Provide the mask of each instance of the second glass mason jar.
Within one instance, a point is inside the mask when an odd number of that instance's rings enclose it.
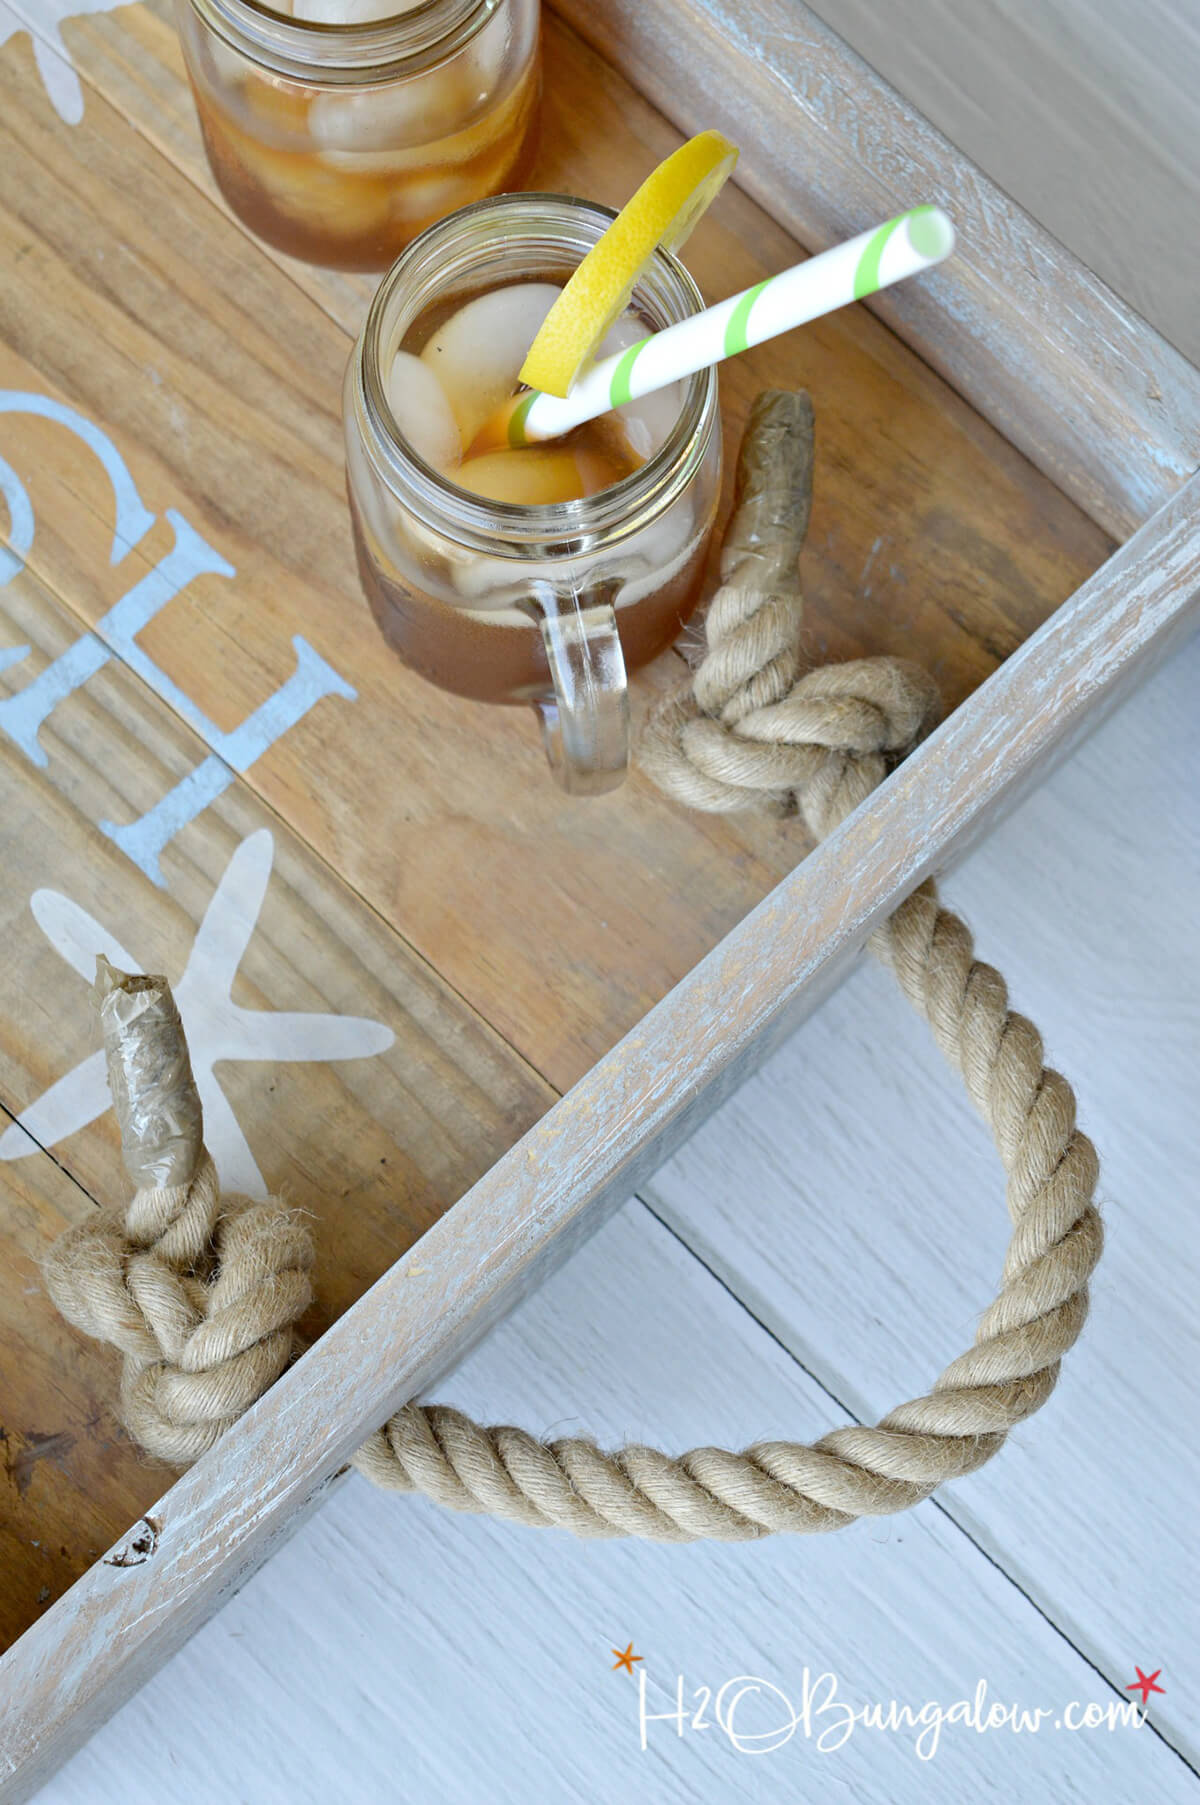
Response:
[[[322,23],[289,15],[294,0],[279,0],[278,12],[251,0],[176,0],[182,46],[212,173],[233,210],[261,239],[306,261],[347,269],[383,270],[425,226],[473,200],[521,186],[535,153],[540,80],[538,0],[423,0],[394,17],[357,25]]]
[[[698,603],[720,488],[721,442],[715,370],[707,370],[678,385],[677,414],[668,413],[664,438],[629,475],[580,499],[535,506],[473,494],[424,460],[402,434],[388,401],[389,379],[398,351],[415,352],[457,306],[517,284],[563,284],[615,216],[607,208],[561,196],[525,194],[482,202],[432,227],[399,258],[378,291],[348,367],[344,401],[348,486],[360,572],[367,598],[387,642],[418,673],[444,689],[479,701],[532,704],[541,718],[547,753],[560,784],[573,793],[598,793],[620,782],[629,761],[629,720],[626,671],[645,665],[673,642]],[[669,326],[702,308],[702,296],[681,263],[660,251],[633,291],[626,321],[634,336]]]

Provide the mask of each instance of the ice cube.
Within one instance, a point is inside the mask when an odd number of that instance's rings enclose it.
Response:
[[[457,129],[469,104],[462,71],[451,64],[441,69],[353,92],[324,92],[314,101],[309,116],[309,128],[319,149],[349,152],[378,152],[431,144]]]
[[[503,503],[541,507],[577,500],[589,492],[588,477],[572,451],[552,446],[491,452],[469,459],[454,472],[453,480],[476,495]]]
[[[675,383],[614,410],[624,422],[630,444],[640,457],[646,460],[660,448],[672,431],[684,404],[685,389],[683,383]],[[648,336],[650,329],[631,312],[627,312],[615,323],[597,351],[597,359],[621,353]]]
[[[307,148],[309,132],[309,111],[316,90],[285,80],[272,80],[260,74],[253,74],[242,81],[240,96],[247,121],[256,138],[265,144],[300,149]]]
[[[462,306],[433,334],[421,353],[422,360],[437,371],[455,416],[464,446],[469,446],[482,424],[517,388],[520,366],[560,290],[550,283],[522,283],[486,293]]]
[[[230,131],[225,141],[240,167],[261,187],[272,206],[308,228],[344,240],[386,232],[390,222],[390,187],[385,181],[351,179],[331,169],[327,169],[313,156],[276,148],[247,133]]]
[[[451,164],[439,169],[430,167],[424,156],[413,152],[359,152],[324,150],[318,153],[320,163],[349,177],[367,176],[387,179],[391,220],[402,223],[406,236],[412,237],[418,229],[479,198],[486,186],[477,167],[466,169]]]
[[[422,176],[410,176],[397,186],[392,197],[393,217],[407,223],[409,228],[441,218],[478,197],[480,185],[473,174],[452,168],[440,172],[428,171]]]
[[[387,382],[387,400],[396,424],[404,437],[424,460],[440,471],[446,471],[457,465],[463,453],[457,426],[444,390],[435,372],[412,354],[401,351],[396,354]]]

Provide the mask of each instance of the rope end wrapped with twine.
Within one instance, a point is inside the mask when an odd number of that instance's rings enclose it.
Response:
[[[54,1246],[43,1268],[48,1290],[59,1311],[80,1330],[119,1349],[123,1357],[121,1416],[131,1435],[152,1455],[180,1466],[195,1460],[274,1382],[300,1348],[294,1326],[312,1299],[313,1245],[301,1218],[278,1202],[221,1195],[215,1167],[203,1144],[202,1113],[178,1011],[165,977],[124,974],[99,958],[96,997],[125,1164],[136,1188],[126,1212],[106,1211],[67,1232]]]
[[[1005,1170],[1012,1232],[999,1295],[979,1320],[973,1347],[949,1365],[926,1394],[899,1406],[879,1423],[836,1429],[811,1445],[769,1441],[735,1452],[705,1446],[676,1456],[634,1444],[609,1454],[584,1437],[542,1442],[515,1426],[483,1426],[449,1407],[409,1403],[366,1441],[354,1462],[376,1484],[532,1526],[564,1528],[582,1537],[636,1536],[671,1542],[825,1531],[915,1505],[943,1482],[977,1470],[1046,1399],[1086,1317],[1089,1279],[1102,1250],[1096,1150],[1076,1126],[1072,1088],[1044,1064],[1041,1037],[1030,1021],[1010,1011],[1003,977],[975,958],[970,933],[927,881],[874,933],[870,944],[923,1017],[991,1130]],[[297,1345],[293,1324],[310,1299],[311,1244],[295,1217],[278,1204],[219,1198],[177,1015],[163,981],[125,978],[108,970],[101,1010],[129,1168],[139,1188],[124,1218],[106,1215],[63,1238],[47,1263],[47,1285],[65,1316],[124,1353],[123,1412],[130,1431],[152,1452],[183,1465],[203,1453],[283,1370]],[[676,801],[715,813],[753,807],[802,816],[816,840],[833,833],[937,721],[938,695],[927,675],[902,659],[876,658],[800,672],[798,645],[802,606],[797,565],[811,507],[813,413],[807,396],[770,392],[755,403],[739,463],[737,498],[721,561],[722,584],[708,611],[704,660],[648,725],[639,754],[644,771]]]
[[[119,1128],[125,1165],[136,1188],[185,1187],[193,1178],[203,1150],[201,1105],[192,1074],[188,1049],[174,998],[164,977],[123,973],[99,954],[94,994],[101,1026],[110,1091]]]

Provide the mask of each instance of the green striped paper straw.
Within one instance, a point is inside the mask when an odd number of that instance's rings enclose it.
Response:
[[[565,400],[535,390],[520,398],[507,424],[507,442],[515,448],[554,438],[611,409],[683,379],[766,340],[937,264],[951,253],[956,237],[947,213],[932,204],[910,210],[714,306],[590,367],[578,380]]]

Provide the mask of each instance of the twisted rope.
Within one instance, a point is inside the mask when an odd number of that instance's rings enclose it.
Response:
[[[1101,1252],[1095,1149],[1075,1124],[1075,1098],[1066,1080],[1044,1065],[1039,1031],[1009,1008],[1004,978],[974,957],[970,932],[925,882],[869,941],[922,1016],[992,1132],[1005,1172],[1012,1231],[998,1296],[980,1319],[974,1342],[922,1396],[901,1405],[877,1424],[836,1429],[814,1443],[760,1442],[738,1453],[704,1446],[675,1457],[635,1444],[610,1454],[583,1437],[541,1442],[515,1426],[483,1427],[451,1407],[409,1403],[356,1453],[355,1466],[379,1486],[424,1494],[444,1506],[594,1538],[629,1535],[670,1542],[823,1531],[914,1506],[943,1482],[973,1472],[997,1452],[1009,1431],[1043,1405],[1086,1318],[1089,1279]],[[698,670],[648,725],[640,750],[642,768],[669,795],[688,806],[717,812],[753,807],[800,814],[818,841],[833,832],[933,725],[938,698],[925,673],[901,660],[878,658],[798,673],[796,560],[807,522],[812,422],[807,396],[764,395],[755,406],[739,473],[739,500],[706,624],[707,650]],[[183,1198],[139,1191],[123,1229],[77,1232],[50,1288],[71,1320],[123,1349],[125,1417],[136,1437],[176,1461],[195,1458],[249,1402],[261,1368],[266,1389],[290,1356],[287,1299],[307,1301],[307,1260],[283,1211],[267,1205],[256,1278],[242,1282],[247,1213],[219,1219],[210,1166],[204,1166]],[[220,1276],[203,1276],[210,1256]]]
[[[1063,1077],[1043,1065],[1041,1037],[1030,1021],[1009,1011],[1004,979],[974,958],[970,933],[926,882],[872,937],[870,947],[893,971],[992,1130],[1008,1179],[1007,1201],[1014,1226],[999,1295],[979,1323],[974,1347],[950,1365],[927,1394],[895,1409],[877,1425],[834,1430],[812,1445],[766,1441],[738,1453],[705,1446],[675,1457],[635,1444],[610,1454],[582,1437],[542,1443],[516,1427],[483,1427],[447,1406],[406,1405],[358,1451],[354,1464],[379,1486],[424,1493],[445,1506],[592,1537],[630,1535],[671,1542],[751,1539],[773,1532],[815,1532],[908,1508],[945,1481],[973,1471],[997,1452],[1009,1430],[1044,1404],[1086,1317],[1089,1277],[1101,1253],[1102,1229],[1093,1201],[1099,1168],[1092,1144],[1076,1127],[1074,1095]],[[869,659],[797,673],[801,611],[795,566],[808,521],[813,417],[806,395],[760,396],[747,429],[735,516],[726,538],[719,589],[706,616],[706,653],[692,677],[651,719],[640,743],[640,767],[665,793],[688,807],[718,813],[757,807],[800,815],[817,841],[832,833],[936,722],[937,691],[919,667],[892,658]]]
[[[54,1246],[44,1272],[58,1310],[81,1331],[116,1346],[123,1356],[121,1416],[132,1437],[152,1455],[176,1465],[187,1466],[213,1447],[231,1424],[274,1383],[299,1349],[293,1324],[311,1302],[312,1240],[295,1215],[277,1203],[221,1196],[213,1163],[206,1153],[189,1185],[137,1190],[125,1216],[110,1211],[67,1232]]]
[[[297,1215],[277,1203],[221,1196],[215,1166],[200,1142],[201,1114],[179,1017],[165,980],[122,975],[101,959],[98,984],[111,1088],[121,1125],[124,1155],[138,1186],[125,1214],[108,1210],[59,1237],[43,1268],[48,1289],[60,1313],[86,1334],[115,1346],[123,1356],[121,1415],[132,1436],[152,1455],[177,1465],[188,1465],[210,1449],[237,1418],[274,1383],[299,1348],[294,1325],[311,1300],[312,1241]]]

